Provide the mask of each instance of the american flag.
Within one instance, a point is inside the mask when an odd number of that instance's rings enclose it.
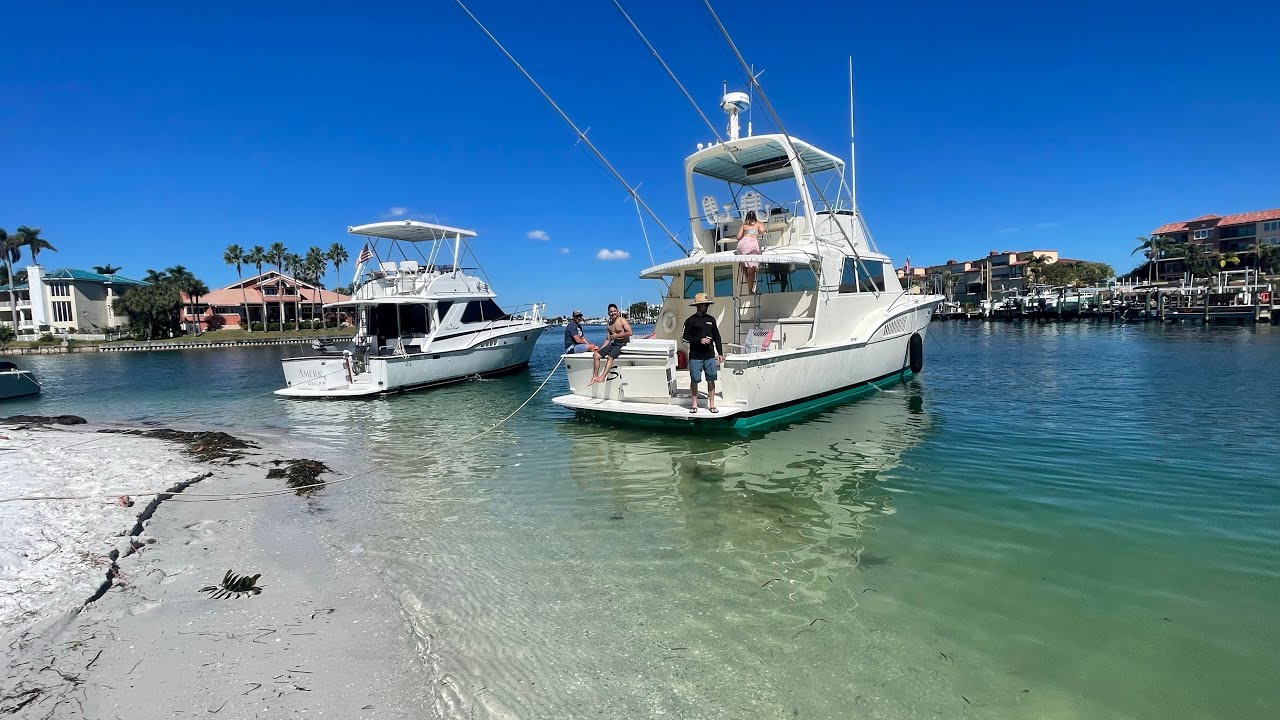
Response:
[[[357,264],[366,262],[367,261],[373,259],[373,254],[370,246],[366,243],[364,246],[357,259]]]

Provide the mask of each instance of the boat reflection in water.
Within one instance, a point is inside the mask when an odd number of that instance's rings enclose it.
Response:
[[[884,562],[887,552],[869,550],[862,541],[866,531],[895,511],[893,486],[884,484],[885,474],[899,465],[904,454],[922,442],[930,429],[930,415],[924,407],[923,389],[918,382],[901,384],[853,403],[749,439],[677,436],[577,422],[564,422],[561,430],[571,447],[570,474],[583,492],[607,490],[615,518],[645,516],[639,522],[660,527],[687,560],[716,563],[720,574],[754,580],[764,575],[784,577],[788,582],[808,580],[837,583],[852,570]]]

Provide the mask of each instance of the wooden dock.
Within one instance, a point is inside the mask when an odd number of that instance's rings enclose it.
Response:
[[[1280,324],[1280,302],[1270,284],[1256,284],[1248,286],[1116,287],[1104,289],[1067,289],[1055,296],[1024,297],[1001,302],[988,312],[971,305],[940,309],[936,316],[938,320],[1085,321],[1133,322],[1167,322],[1213,324]]]

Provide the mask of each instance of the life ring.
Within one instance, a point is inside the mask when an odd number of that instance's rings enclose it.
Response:
[[[662,316],[661,327],[665,332],[669,333],[674,331],[676,324],[676,317],[674,311],[668,311]]]
[[[920,373],[924,365],[923,348],[924,343],[922,337],[919,333],[914,333],[910,339],[909,344],[909,366],[914,375]]]

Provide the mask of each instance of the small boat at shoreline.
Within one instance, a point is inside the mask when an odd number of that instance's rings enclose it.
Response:
[[[274,392],[278,396],[298,398],[351,398],[402,392],[468,379],[516,371],[527,366],[535,344],[545,329],[542,304],[533,304],[515,312],[504,311],[496,302],[496,295],[486,279],[469,274],[460,264],[469,251],[467,240],[477,235],[472,231],[413,220],[374,223],[347,229],[350,233],[368,238],[362,257],[372,262],[367,269],[362,261],[357,271],[356,289],[351,300],[325,305],[326,309],[353,313],[357,331],[349,346],[322,345],[314,348],[319,354],[282,360],[287,387]],[[382,260],[391,257],[419,256],[417,260]]]
[[[0,400],[41,394],[41,387],[31,371],[19,369],[12,362],[0,361]]]
[[[555,403],[583,414],[622,422],[745,429],[795,417],[801,413],[848,399],[920,372],[924,359],[924,336],[943,296],[912,294],[903,288],[890,258],[876,248],[844,175],[845,161],[805,141],[781,133],[739,137],[737,115],[750,105],[746,93],[727,93],[720,106],[730,115],[728,140],[699,148],[683,162],[693,248],[686,257],[645,269],[640,277],[660,280],[667,286],[653,337],[629,341],[604,381],[592,382],[593,362],[589,354],[564,354],[571,393],[554,398]],[[710,296],[712,314],[727,347],[715,391],[715,408],[690,394],[681,329],[693,312],[693,299]],[[739,255],[736,236],[750,212],[765,225],[756,250]],[[830,200],[820,189],[840,189]],[[748,269],[758,268],[753,284]]]

